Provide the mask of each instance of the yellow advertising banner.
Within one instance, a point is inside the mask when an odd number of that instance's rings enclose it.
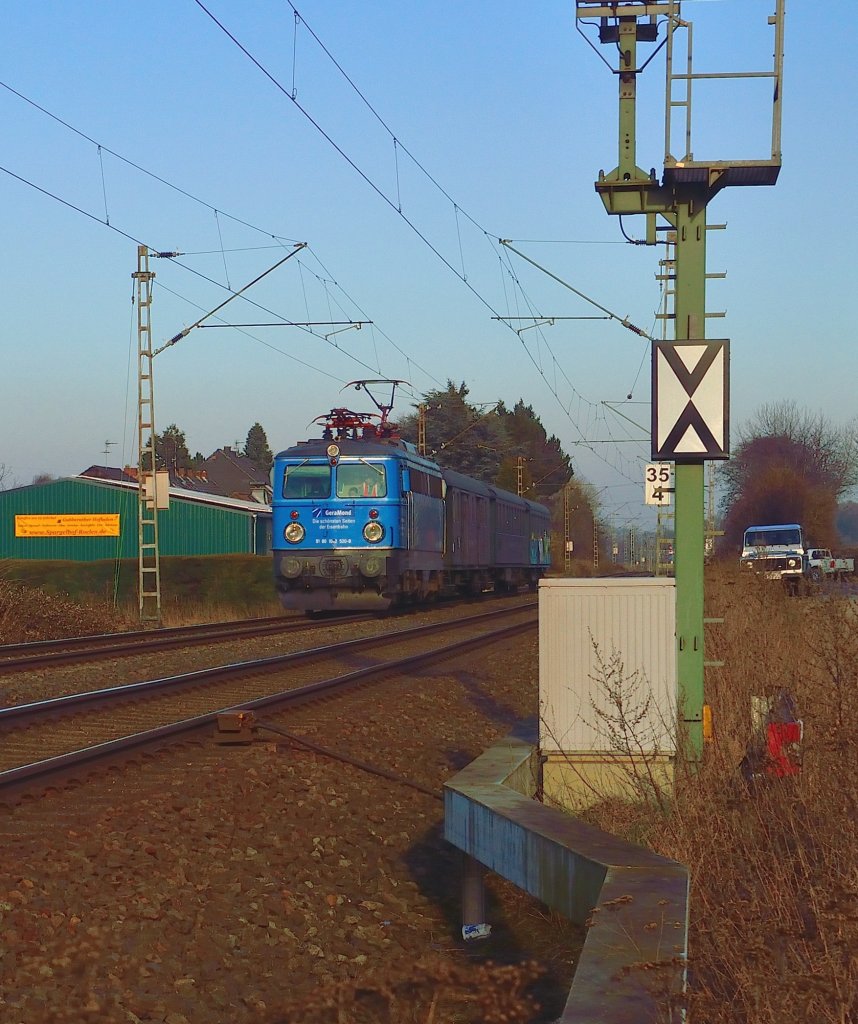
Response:
[[[15,516],[15,536],[20,538],[53,537],[118,537],[120,533],[120,514],[88,514],[44,515],[28,514]]]

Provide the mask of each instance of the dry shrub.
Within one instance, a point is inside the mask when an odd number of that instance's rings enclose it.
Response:
[[[706,699],[713,709],[716,736],[698,767],[680,759],[675,799],[661,814],[650,804],[639,809],[608,802],[591,814],[602,827],[617,831],[689,866],[692,876],[688,1019],[705,1024],[854,1024],[858,1019],[858,748],[855,732],[858,712],[858,607],[853,600],[834,591],[809,599],[788,597],[777,584],[720,572],[707,583],[707,615],[724,616],[724,624],[707,627],[707,657],[725,661],[724,668],[707,670]],[[790,778],[763,778],[748,785],[738,767],[752,737],[750,697],[776,694],[781,688],[791,692],[804,723],[801,774]]]
[[[53,595],[42,590],[0,578],[0,644],[19,643],[109,632],[128,628],[128,622],[109,605],[95,602],[81,603],[62,595]]]

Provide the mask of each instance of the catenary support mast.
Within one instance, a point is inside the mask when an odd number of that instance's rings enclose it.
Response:
[[[151,327],[152,282],[155,276],[149,269],[149,249],[145,246],[138,246],[138,269],[132,276],[136,282],[138,374],[138,576],[139,618],[142,623],[161,625],[160,563],[158,541],[158,503],[155,449],[154,390],[152,361],[153,357]]]

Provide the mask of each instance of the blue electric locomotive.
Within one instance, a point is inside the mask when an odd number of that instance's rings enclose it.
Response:
[[[275,456],[273,472],[273,545],[275,585],[284,608],[309,611],[385,609],[394,604],[423,600],[446,594],[533,587],[549,565],[549,512],[544,506],[439,466],[399,436],[387,417],[392,406],[376,403],[381,414],[364,415],[339,407],[323,418],[322,438],[300,442]]]

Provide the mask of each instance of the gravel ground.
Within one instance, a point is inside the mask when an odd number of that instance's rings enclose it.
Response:
[[[460,936],[458,854],[442,841],[443,804],[432,797],[283,741],[264,740],[247,749],[193,743],[0,812],[0,1024],[103,1022],[158,1024],[312,1024],[516,1022],[552,1020],[564,1005],[580,934],[500,879],[490,879],[488,916],[494,932],[486,943],[465,945]],[[282,727],[439,792],[447,778],[536,709],[536,636],[428,670],[418,677],[383,684],[276,719]]]

